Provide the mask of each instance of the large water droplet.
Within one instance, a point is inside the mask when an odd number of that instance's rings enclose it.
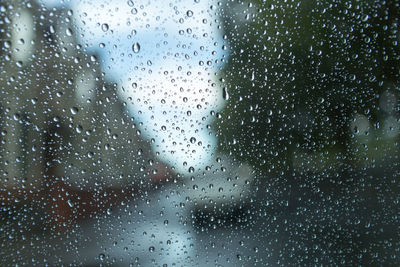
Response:
[[[66,35],[68,36],[72,36],[73,34],[73,33],[72,29],[68,28],[66,30]]]
[[[9,48],[11,48],[11,42],[9,41],[5,41],[4,43],[4,47],[8,49]]]
[[[84,128],[80,125],[77,125],[75,129],[77,130],[75,131],[79,134],[82,133],[83,129]]]
[[[134,53],[139,53],[140,49],[140,44],[136,42],[136,43],[133,44],[132,49]]]
[[[105,255],[102,253],[100,255],[99,253],[99,258],[102,262],[105,258]]]
[[[78,109],[77,107],[71,107],[70,110],[71,114],[73,114],[73,115],[77,114],[79,110]]]
[[[228,100],[229,98],[229,93],[226,87],[223,87],[223,98],[224,100]]]
[[[103,32],[107,32],[109,29],[109,25],[105,23],[101,25],[101,28]]]

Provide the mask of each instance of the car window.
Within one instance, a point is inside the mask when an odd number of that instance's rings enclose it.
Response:
[[[328,265],[399,266],[399,223],[400,62],[399,5],[396,1],[374,1],[176,0],[98,0],[5,0],[0,3],[0,143],[1,266],[269,266]]]

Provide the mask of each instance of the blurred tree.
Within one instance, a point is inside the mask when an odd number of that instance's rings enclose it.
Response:
[[[292,171],[296,162],[296,152],[318,155],[325,167],[334,169],[351,167],[358,156],[353,145],[355,137],[367,136],[370,143],[379,141],[383,135],[379,125],[386,116],[379,106],[380,95],[388,90],[398,100],[399,78],[399,3],[395,1],[253,1],[227,1],[221,12],[227,38],[231,48],[231,55],[223,75],[227,91],[230,97],[217,125],[220,137],[220,149],[251,162],[265,172],[275,174]],[[399,140],[397,133],[389,147]],[[315,156],[310,166],[319,164]],[[398,153],[398,146],[388,154]],[[394,119],[398,123],[399,115],[396,111]]]

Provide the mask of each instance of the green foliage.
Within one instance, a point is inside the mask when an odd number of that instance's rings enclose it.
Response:
[[[398,22],[399,4],[392,1],[293,1],[258,1],[258,4],[233,3],[229,1],[223,12],[225,29],[231,50],[231,54],[223,76],[230,96],[218,125],[221,144],[220,149],[251,162],[270,172],[280,172],[289,170],[293,167],[291,158],[294,151],[299,150],[307,152],[340,151],[343,162],[350,160],[353,154],[347,149],[354,136],[354,130],[350,126],[357,113],[366,117],[374,130],[378,129],[378,123],[388,116],[379,106],[380,95],[389,89],[398,99],[399,77],[399,26]]]

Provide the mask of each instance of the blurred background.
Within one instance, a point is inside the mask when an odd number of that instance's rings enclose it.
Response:
[[[5,1],[0,2],[0,191],[1,207],[0,228],[1,266],[27,265],[140,266],[233,266],[340,265],[395,266],[400,264],[400,188],[399,184],[400,98],[400,4],[395,1],[154,1]]]

